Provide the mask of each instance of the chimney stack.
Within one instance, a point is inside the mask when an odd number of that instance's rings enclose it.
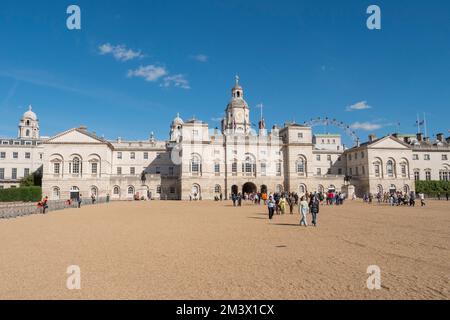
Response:
[[[442,142],[444,142],[444,137],[443,133],[439,133],[435,136],[437,137],[437,141]]]
[[[374,142],[376,139],[376,135],[375,134],[371,134],[368,136],[369,142]]]

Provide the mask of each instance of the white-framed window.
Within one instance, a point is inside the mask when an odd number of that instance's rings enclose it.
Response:
[[[332,161],[332,159],[331,155],[327,155],[327,161]]]
[[[406,177],[407,175],[407,167],[406,163],[401,163],[400,165],[401,173],[402,177]]]
[[[18,159],[18,152],[13,152],[13,159]]]
[[[386,164],[386,172],[388,176],[389,177],[393,177],[394,175],[394,164],[392,160],[388,160]]]
[[[419,160],[419,155],[417,154],[413,154],[412,157],[413,160]]]
[[[232,164],[232,173],[233,175],[237,175],[237,168],[238,166],[237,161],[234,161]]]
[[[266,163],[264,162],[263,161],[260,165],[261,172],[261,176],[266,176],[267,166],[266,168]]]
[[[425,173],[425,177],[426,181],[431,181],[431,170],[426,170]]]
[[[214,192],[217,194],[221,192],[221,186],[217,184],[216,186],[215,184]]]
[[[316,172],[319,177],[322,173],[321,168],[317,168],[317,171]]]
[[[53,163],[53,173],[59,175],[60,173],[61,168],[61,164],[60,162],[57,162]]]
[[[25,155],[25,159],[30,159],[31,157],[31,153],[30,152],[26,152]]]
[[[53,187],[52,190],[52,199],[55,200],[59,200],[60,198],[60,189],[57,187]]]
[[[448,155],[446,154],[442,154],[442,157],[441,157],[443,161],[447,161],[448,159]]]
[[[415,170],[414,173],[414,177],[415,181],[419,181],[420,179],[420,172],[419,170]]]
[[[158,185],[156,190],[157,194],[161,194],[161,187],[162,186]]]
[[[122,173],[122,167],[117,167],[117,175],[121,175]]]
[[[134,195],[134,187],[133,186],[129,186],[127,190],[127,194],[130,195]]]
[[[130,159],[135,159],[135,152],[130,152]]]
[[[220,173],[220,163],[215,163],[214,166],[214,171],[216,175],[219,175]]]
[[[135,167],[130,167],[130,173],[131,175],[135,175]]]
[[[30,169],[28,168],[24,168],[24,177],[27,177],[30,173]]]
[[[72,173],[75,174],[80,174],[81,170],[81,163],[80,158],[76,157],[72,159]]]
[[[91,174],[97,174],[98,172],[98,163],[96,162],[92,162],[91,165]]]
[[[144,160],[148,160],[149,156],[148,152],[144,152],[143,155]]]
[[[298,174],[303,175],[305,174],[305,160],[302,158],[301,158],[297,160],[297,167],[296,165],[297,172]]]
[[[298,139],[303,139],[303,133],[298,133]]]
[[[120,187],[116,186],[113,188],[113,195],[117,195],[116,196],[120,194]]]
[[[5,168],[0,168],[0,179],[4,179],[5,177]]]
[[[191,162],[191,173],[194,175],[199,175],[201,172],[201,163],[200,158],[196,155],[192,155]]]
[[[0,159],[5,159],[6,157],[6,152],[0,152]]]
[[[375,177],[379,177],[381,176],[380,167],[381,167],[379,163],[375,163],[374,165],[374,169]]]
[[[277,176],[281,176],[282,172],[282,164],[281,162],[277,162],[276,165],[276,174]]]
[[[122,159],[122,152],[117,152],[117,159]]]
[[[430,160],[430,154],[424,154],[424,160]]]
[[[17,179],[17,168],[12,168],[12,174],[11,178],[13,179]]]
[[[319,155],[316,155],[316,159],[317,161],[321,161],[321,155],[317,154]]]

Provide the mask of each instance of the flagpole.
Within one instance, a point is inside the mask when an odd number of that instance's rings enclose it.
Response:
[[[420,120],[418,112],[417,114],[417,125],[418,129],[417,127],[417,133],[420,134]]]
[[[424,131],[425,137],[428,137],[427,128],[426,119],[425,112],[423,113],[424,119]]]

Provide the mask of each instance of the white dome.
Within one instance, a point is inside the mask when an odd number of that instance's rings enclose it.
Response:
[[[30,104],[29,109],[29,110],[24,113],[23,116],[24,119],[30,119],[36,121],[37,119],[37,115],[32,111],[32,107]]]
[[[173,125],[180,125],[184,124],[184,122],[180,117],[178,113],[177,116],[173,119],[172,124]]]

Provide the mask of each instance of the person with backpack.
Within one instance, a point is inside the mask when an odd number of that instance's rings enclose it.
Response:
[[[310,212],[312,216],[312,223],[316,228],[317,224],[317,216],[319,212],[320,208],[320,204],[316,196],[313,196],[310,201],[309,206]]]

